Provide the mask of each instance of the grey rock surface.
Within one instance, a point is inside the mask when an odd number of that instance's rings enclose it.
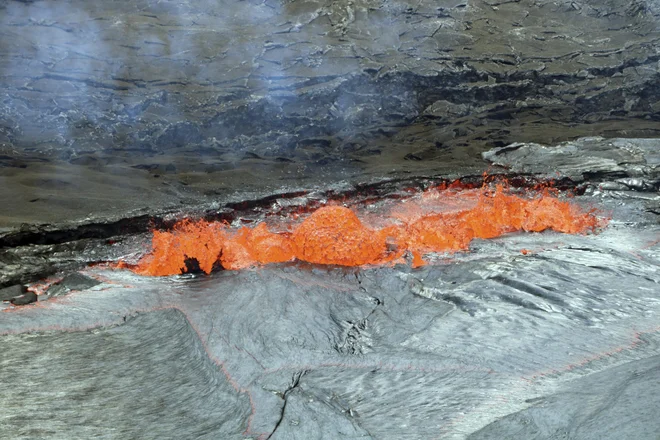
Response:
[[[604,180],[609,184],[606,189],[623,189],[656,192],[660,189],[660,139],[633,139],[590,137],[562,143],[554,146],[541,145],[536,143],[516,143],[485,152],[481,155],[490,163],[501,166],[514,173],[526,173],[558,178],[567,177],[577,182]]]
[[[236,393],[216,365],[208,358],[198,337],[180,312],[169,310],[131,317],[124,325],[91,332],[46,334],[39,337],[40,343],[32,344],[29,335],[4,336],[3,344],[2,381],[25,382],[27,386],[3,384],[3,409],[0,420],[5,438],[39,438],[62,439],[99,437],[156,439],[161,438],[239,438],[250,412],[250,404],[246,396]]]
[[[619,199],[636,198],[644,200],[645,210],[656,214],[660,213],[660,139],[637,139],[589,137],[550,146],[533,143],[516,143],[484,152],[482,155],[485,160],[514,174],[531,174],[549,179],[567,179],[584,185],[589,193],[602,194]]]

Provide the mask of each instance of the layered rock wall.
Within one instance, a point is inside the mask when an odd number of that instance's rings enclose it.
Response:
[[[483,168],[480,152],[514,142],[553,143],[582,136],[652,137],[660,135],[660,3],[656,0],[565,1],[427,0],[191,1],[120,0],[109,2],[4,0],[0,10],[0,196],[17,201],[11,212],[0,215],[0,226],[85,217],[92,212],[106,215],[148,205],[187,204],[241,188],[276,189],[285,185],[398,176],[402,174],[429,175]]]
[[[514,137],[503,126],[550,124],[596,124],[605,120],[640,119],[630,129],[657,134],[645,120],[660,120],[659,31],[660,5],[655,1],[442,1],[220,1],[161,2],[148,0],[103,2],[3,1],[1,17],[0,63],[2,105],[0,140],[4,148],[51,151],[71,161],[93,162],[97,155],[176,153],[179,149],[193,149],[199,154],[220,155],[241,149],[261,156],[303,160],[342,159],[344,149],[352,156],[378,155],[376,149],[362,149],[374,141],[395,138],[402,143],[415,137],[415,155],[431,159],[433,149],[489,140],[491,144]]]

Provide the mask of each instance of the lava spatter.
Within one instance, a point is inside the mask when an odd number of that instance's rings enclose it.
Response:
[[[293,231],[292,238],[296,251],[296,258],[308,262],[322,264],[332,264],[350,266],[356,266],[368,264],[376,264],[382,261],[386,252],[386,243],[380,235],[380,231],[372,230],[364,225],[353,211],[345,207],[339,206],[327,206],[316,211]]]
[[[570,202],[545,189],[522,196],[509,193],[504,185],[500,184],[493,188],[486,186],[479,189],[470,189],[451,187],[433,189],[368,216],[372,221],[361,219],[355,211],[343,206],[326,206],[318,209],[300,223],[282,228],[285,232],[272,232],[265,223],[234,229],[223,223],[215,222],[182,220],[170,231],[154,231],[152,251],[133,266],[119,264],[140,274],[156,276],[179,274],[187,271],[186,260],[196,259],[202,272],[209,273],[219,264],[226,269],[234,270],[259,265],[297,260],[318,264],[350,266],[376,265],[402,261],[405,254],[410,254],[415,267],[425,264],[424,255],[435,252],[453,252],[467,249],[473,238],[489,239],[516,231],[539,232],[550,229],[559,232],[574,234],[594,231],[608,222],[591,212],[585,212]]]

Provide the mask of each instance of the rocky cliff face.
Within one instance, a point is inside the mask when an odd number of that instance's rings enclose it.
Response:
[[[3,225],[84,217],[91,212],[115,212],[146,205],[143,196],[154,206],[213,197],[238,188],[261,188],[349,178],[388,177],[403,173],[430,174],[482,167],[479,152],[515,141],[552,142],[587,135],[639,137],[660,135],[660,4],[657,0],[561,1],[446,0],[442,1],[313,0],[307,1],[187,1],[121,0],[110,2],[26,0],[0,3],[0,159],[3,194],[27,206],[4,215]]]

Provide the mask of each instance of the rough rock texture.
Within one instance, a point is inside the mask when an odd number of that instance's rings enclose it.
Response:
[[[7,0],[0,7],[0,199],[15,201],[0,214],[0,227],[15,228],[21,224],[81,220],[91,215],[110,215],[139,208],[185,204],[226,195],[241,189],[268,189],[374,176],[444,173],[481,166],[479,152],[512,142],[553,142],[586,135],[623,136],[658,136],[660,115],[659,30],[660,5],[657,0],[522,0],[518,1],[468,0],[419,1],[415,0],[203,1],[25,1]]]
[[[627,198],[631,197],[644,199],[646,211],[660,214],[660,139],[631,139],[591,137],[579,139],[553,146],[547,146],[534,143],[517,143],[487,151],[482,154],[485,160],[506,170],[511,173],[544,176],[549,179],[568,179],[576,183],[589,182],[589,193],[607,192],[610,197]]]
[[[485,152],[482,155],[487,162],[506,168],[509,172],[539,175],[551,178],[569,178],[575,182],[592,181],[605,181],[606,185],[601,187],[611,190],[624,189],[652,192],[660,191],[660,139],[606,139],[599,137],[583,138],[553,146],[546,146],[534,143],[517,143]]]

